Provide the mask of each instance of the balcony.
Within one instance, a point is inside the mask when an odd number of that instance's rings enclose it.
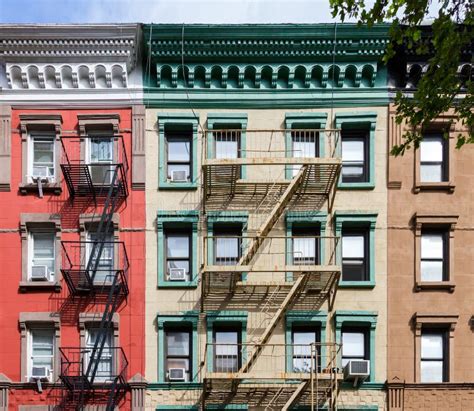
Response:
[[[205,207],[209,210],[240,209],[247,209],[252,205],[261,210],[272,207],[277,199],[283,195],[299,172],[303,168],[303,175],[293,191],[290,205],[314,209],[329,197],[338,179],[342,164],[341,159],[335,156],[339,137],[339,130],[308,129],[276,130],[227,130],[208,130],[204,132],[203,145],[204,158],[202,164]]]
[[[204,238],[202,277],[203,281],[202,288],[204,309],[216,309],[220,301],[229,296],[235,302],[260,305],[264,298],[268,303],[270,295],[277,306],[298,283],[298,287],[292,295],[292,303],[302,303],[306,309],[318,309],[327,298],[332,304],[340,275],[341,269],[336,260],[336,250],[339,238],[332,236],[299,236],[271,235],[264,237],[256,236],[208,236]]]
[[[128,196],[127,175],[129,168],[124,142],[122,136],[105,136],[101,135],[96,137],[92,136],[82,137],[61,137],[62,151],[61,168],[71,197],[91,197],[95,200],[107,197],[110,191],[122,199]]]
[[[333,343],[316,343],[308,345],[286,344],[206,344],[204,384],[204,399],[206,404],[221,404],[230,399],[232,403],[242,403],[251,406],[270,406],[280,409],[286,409],[293,404],[323,406],[337,391],[337,384],[344,378],[337,368],[337,363],[340,353],[340,345]]]
[[[102,390],[106,391],[110,391],[112,384],[118,392],[126,387],[126,374],[128,366],[128,362],[125,353],[121,347],[103,347],[102,354],[96,364],[90,364],[89,360],[93,350],[92,348],[71,347],[60,347],[61,365],[60,378],[63,383],[70,392],[85,392],[93,390],[98,391]],[[92,372],[96,367],[96,373]]]
[[[85,294],[93,292],[96,294],[108,294],[113,285],[118,292],[124,296],[128,295],[128,277],[129,261],[124,242],[118,241],[106,241],[102,242],[86,241],[62,241],[62,266],[61,271],[64,278],[72,295]]]

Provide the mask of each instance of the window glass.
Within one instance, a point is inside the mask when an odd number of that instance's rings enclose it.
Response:
[[[105,234],[104,243],[97,266],[97,270],[95,274],[94,282],[104,283],[102,282],[106,281],[112,282],[114,274],[114,238],[112,233]],[[89,240],[87,244],[88,255],[92,258],[90,268],[94,268],[101,248],[98,242],[94,245],[94,242],[99,238],[95,232],[89,232],[88,234]]]
[[[33,243],[33,253],[32,266],[46,266],[50,275],[54,275],[55,267],[55,233],[32,233]]]
[[[343,281],[368,281],[368,252],[366,243],[367,243],[368,234],[367,230],[344,229],[342,233],[342,277]]]
[[[168,140],[168,161],[190,161],[190,141],[186,141]]]
[[[437,136],[427,137],[425,136],[420,144],[420,180],[423,182],[440,182],[445,180],[444,171],[444,140],[442,136]]]
[[[112,330],[105,330],[105,343],[100,357],[98,360],[97,372],[95,377],[95,381],[103,382],[109,380],[113,374],[113,359],[114,351],[112,347],[112,339],[113,337]],[[87,338],[86,342],[87,354],[86,356],[88,365],[92,356],[95,345],[99,337],[104,330],[100,330],[99,328],[91,327],[87,329]],[[102,337],[98,344],[99,345],[104,337]],[[90,365],[95,367],[95,364]]]
[[[238,158],[239,156],[240,131],[225,131],[220,132],[214,132],[215,146],[215,159],[231,159]]]
[[[295,130],[291,132],[292,136],[292,156],[298,158],[304,157],[308,157],[313,158],[318,156],[318,133],[311,131],[299,131]],[[297,174],[301,167],[300,165],[296,165],[292,166],[292,175],[294,176]]]
[[[167,381],[190,381],[191,375],[191,355],[192,351],[191,346],[191,335],[190,331],[169,329],[165,331],[165,346],[166,364],[165,362],[166,378]],[[181,371],[184,370],[184,376]],[[169,373],[171,369],[172,374]]]
[[[360,235],[345,235],[342,239],[343,258],[364,258],[365,253],[364,252],[364,244],[365,240],[364,236]]]
[[[189,236],[185,235],[171,235],[171,234],[167,236],[167,249],[168,257],[181,258],[179,257],[186,258],[189,256]]]
[[[90,138],[90,145],[91,149],[90,158],[91,163],[99,163],[104,162],[109,163],[113,161],[113,138]]]
[[[241,244],[242,228],[241,224],[214,224],[214,247],[215,263],[218,265],[232,265],[237,264],[241,255]]]
[[[421,277],[422,281],[443,281],[444,273],[444,235],[440,233],[441,234],[432,233],[428,234],[424,233],[421,238]]]
[[[420,366],[421,378],[421,382],[431,383],[432,382],[444,382],[444,366],[445,356],[444,349],[445,339],[443,333],[429,333],[422,333],[421,340],[421,362]]]
[[[54,330],[42,329],[30,330],[32,342],[31,349],[32,349],[31,356],[31,375],[36,375],[41,374],[37,368],[45,367],[50,377],[53,369],[54,349]]]
[[[347,182],[356,181],[365,181],[364,171],[365,153],[365,141],[353,139],[347,140],[342,139],[342,159],[343,163],[342,172],[342,179]]]
[[[35,177],[54,177],[54,137],[39,137],[35,136],[37,137],[33,137],[33,162],[32,175]]]
[[[238,344],[239,342],[239,332],[234,330],[215,330],[215,372],[237,372],[239,367],[239,356],[240,348]]]
[[[167,146],[167,178],[174,182],[185,182],[190,180],[191,176],[191,162],[192,140],[192,131],[187,132],[183,131],[181,132],[169,132],[166,134]]]
[[[342,331],[342,366],[344,367],[351,360],[363,360],[368,359],[367,334],[364,330],[353,330],[349,331]]]

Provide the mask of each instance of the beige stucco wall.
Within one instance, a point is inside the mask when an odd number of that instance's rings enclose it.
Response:
[[[146,259],[146,377],[149,382],[157,382],[158,357],[156,317],[157,313],[175,313],[188,310],[200,310],[200,289],[157,289],[157,244],[156,215],[158,210],[199,210],[201,190],[175,191],[158,190],[158,156],[159,144],[157,119],[161,110],[153,109],[146,109],[146,208],[147,218]],[[374,289],[338,290],[335,310],[360,310],[377,312],[375,381],[383,383],[386,379],[386,227],[386,134],[387,112],[386,108],[364,108],[360,110],[348,109],[335,109],[333,113],[345,111],[353,112],[360,111],[377,112],[375,153],[376,187],[372,190],[339,191],[336,196],[334,210],[356,211],[360,210],[378,213],[375,240],[375,269],[376,285]],[[247,129],[284,129],[285,112],[328,112],[328,121],[331,114],[329,110],[228,110],[224,112],[246,113],[248,117]],[[193,404],[189,399],[196,395],[196,392],[173,391],[149,391],[147,395],[147,404],[175,403],[181,399],[182,403]],[[256,325],[266,326],[259,311],[249,309],[247,329],[258,335],[262,329],[254,329]],[[285,343],[284,326],[283,321],[273,333],[270,343]],[[205,130],[208,111],[217,114],[220,110],[195,110],[200,120],[200,126]],[[333,322],[329,316],[327,332],[327,341],[334,341]],[[205,325],[200,330],[200,352],[204,353],[205,341]],[[281,220],[275,228],[274,233],[283,233],[285,223]],[[348,393],[345,398],[356,401],[357,405],[361,396]],[[189,110],[164,110],[162,112],[189,113]],[[331,235],[332,221],[329,216],[327,235]],[[201,159],[201,145],[199,141],[197,159]],[[377,391],[364,391],[376,396]],[[250,216],[250,225],[257,224]],[[247,144],[252,145],[248,132]],[[328,311],[325,303],[320,309]],[[328,212],[327,205],[321,209]]]

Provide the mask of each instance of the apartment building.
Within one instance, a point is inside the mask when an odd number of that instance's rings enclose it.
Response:
[[[131,409],[132,393],[141,386],[145,366],[143,337],[144,333],[144,172],[143,131],[144,111],[141,105],[141,70],[138,64],[139,25],[47,25],[43,26],[3,25],[0,29],[0,117],[0,251],[3,275],[0,296],[0,408],[4,410],[97,409]]]
[[[357,409],[386,410],[387,296],[387,91],[386,70],[380,61],[388,41],[387,26],[359,29],[354,25],[321,25],[152,25],[144,26],[144,103],[146,107],[146,381],[145,409],[167,410],[220,409],[259,410]]]
[[[474,403],[473,313],[474,305],[472,297],[474,284],[472,270],[474,259],[470,245],[473,239],[472,163],[474,159],[474,148],[469,143],[459,150],[455,148],[458,135],[467,135],[468,129],[450,111],[439,117],[423,130],[423,140],[418,148],[409,150],[402,157],[390,157],[388,171],[388,308],[388,384],[390,410],[431,410],[438,409],[471,410]],[[416,90],[419,79],[427,71],[429,55],[418,56],[408,50],[400,49],[389,72],[389,80],[392,94],[401,89],[408,97]],[[410,129],[405,123],[396,124],[396,109],[391,105],[389,111],[389,147],[400,144],[404,133]],[[472,50],[466,49],[458,70],[462,85],[459,93],[463,94],[472,69]]]

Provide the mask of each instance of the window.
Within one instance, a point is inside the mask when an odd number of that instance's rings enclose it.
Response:
[[[422,331],[421,340],[421,361],[420,365],[421,379],[421,383],[431,383],[444,382],[448,381],[447,362],[448,355],[447,354],[448,349],[447,344],[447,337],[445,332],[429,331]]]
[[[94,232],[88,232],[87,253],[89,257],[88,266],[89,270],[93,270],[97,265],[97,269],[95,272],[94,283],[99,283],[112,282],[115,275],[114,268],[114,238],[113,233],[108,233],[105,235],[104,242],[99,260],[97,260],[101,246],[99,242],[95,243],[98,238],[97,234]],[[94,275],[91,271],[89,275]]]
[[[165,331],[165,363],[166,381],[182,381],[187,382],[191,381],[192,370],[191,367],[191,350],[191,332],[184,329],[167,328]]]
[[[54,179],[55,175],[55,137],[52,135],[40,135],[31,135],[33,155],[32,154],[31,176],[35,178],[40,177],[51,179]]]
[[[28,374],[31,378],[46,378],[50,381],[53,381],[54,359],[54,353],[55,349],[54,345],[55,333],[53,329],[41,328],[34,328],[29,331],[30,339],[30,352],[28,364],[29,371]]]
[[[345,367],[350,360],[369,360],[369,342],[368,335],[367,331],[363,329],[353,328],[342,328],[342,367]]]
[[[215,159],[234,159],[240,157],[240,151],[241,131],[237,130],[232,130],[227,130],[217,131],[213,132],[215,145]]]
[[[165,230],[166,252],[166,256],[165,267],[167,275],[167,279],[170,281],[175,281],[179,279],[183,281],[190,281],[191,265],[191,233],[186,229]]]
[[[442,135],[434,134],[425,135],[420,145],[420,182],[440,182],[447,181],[447,160],[446,149],[447,145]]]
[[[447,262],[448,250],[447,252],[448,242],[447,233],[442,232],[430,231],[422,231],[421,240],[421,262],[420,260],[421,281],[432,282],[446,281],[448,271]]]
[[[106,336],[99,337],[101,332],[105,332],[95,327],[90,327],[87,329],[86,350],[86,363],[88,367],[96,342],[98,344],[96,348],[100,347],[101,340],[97,341],[100,337],[106,339],[104,345],[100,358],[94,357],[98,359],[98,364],[92,364],[89,366],[93,367],[97,366],[94,382],[101,382],[110,381],[114,374],[114,351],[112,342],[113,340],[113,329],[105,330]]]
[[[368,268],[369,264],[368,257],[368,234],[367,230],[357,228],[357,229],[352,228],[348,229],[347,228],[342,230],[342,281],[368,281]]]
[[[214,237],[215,241],[214,245],[215,265],[236,265],[241,257],[242,239],[242,224],[215,224],[213,230]]]
[[[215,325],[213,339],[214,347],[214,362],[213,367],[214,372],[237,372],[241,366],[241,326],[223,325]]]
[[[167,165],[167,179],[171,182],[190,182],[192,178],[191,152],[192,148],[192,129],[189,129],[189,131],[185,130],[181,131],[167,131],[166,134],[167,156],[166,167]]]
[[[315,343],[320,343],[321,339],[320,327],[299,326],[295,325],[292,328],[292,362],[293,372],[303,373],[311,372],[311,369],[317,365],[319,371],[321,368],[320,345],[311,345]]]
[[[100,136],[100,133],[94,133],[87,138],[88,144],[88,149],[89,157],[88,159],[90,172],[93,184],[110,184],[112,180],[114,168],[112,165],[114,161],[114,138],[110,136],[110,132]]]
[[[53,281],[55,273],[55,253],[56,255],[55,244],[56,240],[55,233],[39,232],[32,232],[31,235],[32,250],[29,274],[29,280],[46,281]]]
[[[342,183],[365,182],[369,182],[368,139],[368,135],[365,131],[355,132],[343,130],[341,138],[342,142]]]
[[[309,130],[294,130],[291,132],[292,144],[292,156],[296,158],[308,157],[313,158],[319,156],[319,136],[317,132]],[[296,165],[292,167],[292,175],[295,176],[298,172],[302,166]]]
[[[310,265],[319,264],[319,250],[320,246],[319,229],[315,227],[303,227],[293,226],[292,234],[293,236],[293,264],[298,265]]]

